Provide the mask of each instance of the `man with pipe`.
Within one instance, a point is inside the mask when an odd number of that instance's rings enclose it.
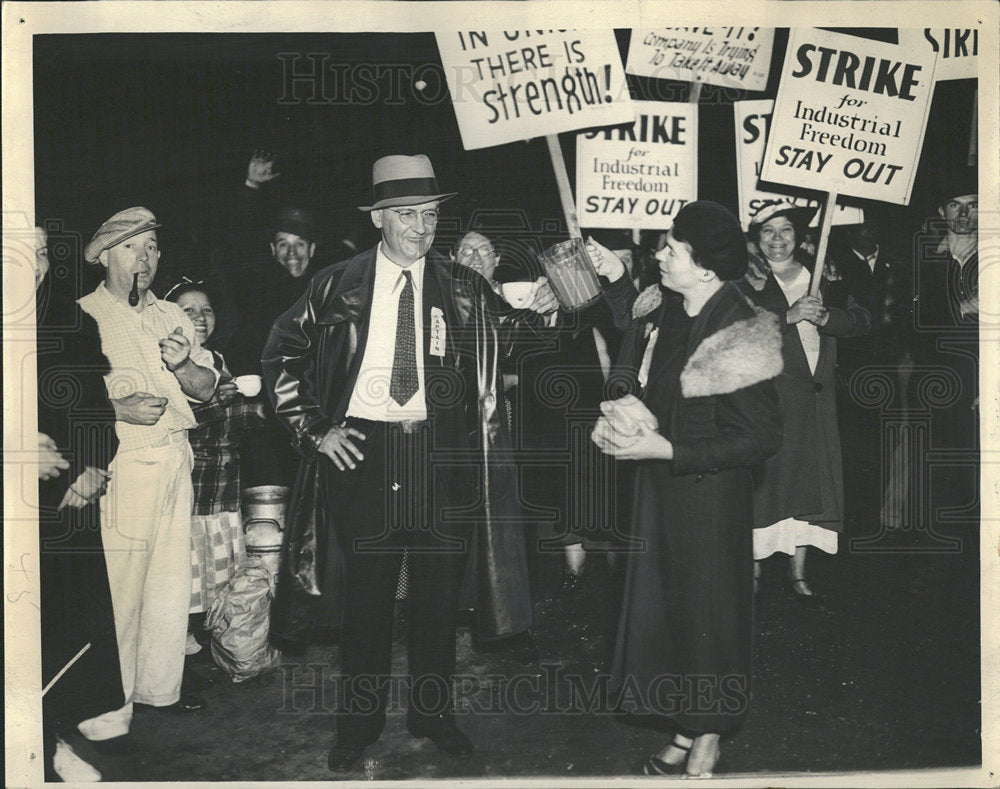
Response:
[[[85,249],[85,260],[105,267],[105,280],[78,303],[98,323],[103,351],[112,367],[105,379],[109,398],[114,406],[119,449],[111,464],[107,493],[101,500],[103,538],[113,603],[125,701],[125,706],[79,724],[86,738],[104,743],[103,750],[117,752],[134,748],[128,736],[134,703],[184,710],[200,709],[200,699],[181,692],[191,580],[190,523],[192,505],[191,454],[186,432],[196,425],[188,400],[208,401],[219,381],[209,352],[200,346],[190,320],[177,305],[157,299],[150,291],[159,260],[156,217],[145,207],[132,207],[116,214],[103,223]]]

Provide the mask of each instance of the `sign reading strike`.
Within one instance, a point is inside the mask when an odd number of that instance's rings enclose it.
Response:
[[[582,226],[605,228],[668,228],[672,223],[672,217],[688,202],[697,200],[697,105],[684,103],[634,101],[635,116],[632,123],[577,134],[576,169],[577,212]]]
[[[788,199],[797,204],[819,208],[820,199],[760,190],[758,186],[766,140],[771,125],[774,101],[767,99],[734,102],[736,141],[737,179],[740,220],[745,231],[761,207],[776,199]],[[855,224],[863,221],[863,212],[856,207],[838,205],[832,219],[833,224]],[[818,211],[813,220],[813,225],[818,224],[819,216]]]
[[[465,150],[471,150],[576,129],[621,123],[632,120],[633,112],[613,30],[540,30],[462,31],[435,34]]]
[[[927,28],[923,29],[898,29],[899,46],[904,52],[923,51],[931,51],[937,54],[937,62],[935,70],[935,80],[940,81],[978,77],[979,32],[978,28]]]
[[[761,91],[766,88],[771,58],[774,33],[772,28],[750,27],[681,27],[650,30],[633,30],[626,66],[627,73],[643,76],[691,82],[701,82],[728,87]]]
[[[933,83],[935,53],[910,51],[891,44],[812,29],[791,30],[760,178],[766,181],[908,205],[924,135]]]

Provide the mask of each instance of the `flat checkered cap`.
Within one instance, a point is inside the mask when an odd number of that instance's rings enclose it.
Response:
[[[126,209],[117,213],[103,223],[86,247],[84,251],[85,260],[92,263],[97,262],[101,253],[105,250],[111,248],[133,236],[161,226],[152,212],[145,208],[137,206]]]

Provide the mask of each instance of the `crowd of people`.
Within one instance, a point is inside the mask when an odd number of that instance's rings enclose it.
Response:
[[[104,276],[94,292],[68,299],[48,279],[44,220],[37,229],[41,541],[44,713],[47,773],[62,780],[100,780],[99,771],[72,752],[65,735],[75,729],[102,753],[129,754],[132,714],[150,706],[191,714],[205,707],[185,663],[205,653],[204,613],[246,556],[240,495],[262,485],[285,490],[284,547],[271,628],[284,650],[303,649],[317,628],[336,629],[344,691],[327,765],[335,772],[352,769],[385,728],[394,625],[406,610],[409,732],[456,756],[475,750],[452,713],[457,627],[469,623],[478,645],[517,649],[524,663],[540,659],[531,636],[533,602],[543,593],[548,555],[559,557],[558,594],[572,595],[598,561],[627,560],[611,673],[615,683],[651,687],[664,677],[713,676],[712,714],[691,714],[682,702],[668,717],[676,732],[642,767],[647,775],[711,775],[720,755],[720,738],[740,727],[749,707],[753,611],[762,559],[787,554],[789,590],[806,609],[823,607],[805,572],[808,547],[836,554],[846,519],[839,417],[851,412],[850,382],[872,367],[898,375],[904,405],[920,400],[919,370],[952,370],[962,390],[934,427],[946,447],[978,448],[976,184],[959,178],[939,191],[942,232],[910,262],[888,258],[871,223],[837,229],[821,277],[813,277],[811,209],[777,199],[757,212],[746,234],[727,207],[705,200],[683,206],[670,227],[639,242],[609,234],[590,236],[585,247],[603,286],[601,299],[579,311],[561,304],[537,260],[504,253],[504,239],[469,230],[444,254],[433,248],[440,215],[449,199],[426,156],[390,155],[373,162],[371,200],[362,206],[380,237],[370,249],[345,242],[330,266],[318,265],[316,223],[307,206],[266,204],[266,186],[281,175],[273,156],[257,151],[233,205],[228,258],[219,269],[177,278],[156,296],[159,220],[144,206],[117,211],[95,231],[82,256]],[[868,413],[874,468],[902,462],[884,447]],[[886,489],[882,525],[899,529],[899,491]],[[69,373],[77,381],[75,402],[44,395]],[[973,479],[950,480],[958,501],[976,501]],[[259,395],[239,382],[248,376],[262,383]]]

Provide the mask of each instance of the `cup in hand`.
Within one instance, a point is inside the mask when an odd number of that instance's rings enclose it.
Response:
[[[247,374],[235,377],[233,380],[237,388],[242,395],[246,397],[254,397],[261,391],[262,383],[262,379],[260,375]]]
[[[531,282],[517,281],[504,283],[500,286],[504,299],[513,307],[517,309],[521,309],[527,306],[531,301],[539,287],[539,282]]]
[[[569,311],[579,310],[592,304],[600,297],[601,288],[595,268],[586,250],[585,242],[580,238],[573,238],[551,247],[540,254],[539,258],[551,287],[563,309]]]

